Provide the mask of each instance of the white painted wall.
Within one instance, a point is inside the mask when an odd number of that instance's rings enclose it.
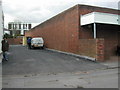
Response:
[[[1,49],[1,45],[2,47],[1,43],[3,35],[3,17],[2,8],[2,4],[1,0],[0,1],[0,54],[2,52]]]

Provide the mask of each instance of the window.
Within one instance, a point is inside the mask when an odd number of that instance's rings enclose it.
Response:
[[[17,29],[17,24],[15,24],[15,29]]]
[[[31,24],[28,24],[28,29],[31,29]]]
[[[25,24],[23,24],[23,29],[25,29]]]
[[[19,24],[19,29],[21,29],[21,24]]]
[[[10,24],[8,24],[8,29],[12,29],[12,25]]]
[[[26,23],[25,29],[27,29],[27,25]]]
[[[13,24],[13,31],[15,28],[15,24]]]

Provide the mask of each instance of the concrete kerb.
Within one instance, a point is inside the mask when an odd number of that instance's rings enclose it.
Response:
[[[96,59],[91,57],[80,55],[72,53],[65,52],[57,50],[47,48],[45,49],[50,51],[59,53],[68,55],[78,58],[91,61],[96,62],[97,62]]]
[[[65,52],[57,50],[46,48],[45,49],[50,51],[59,53],[69,55],[80,59],[89,60],[89,61],[101,64],[107,66],[106,70],[107,69],[109,69],[120,68],[120,66],[117,64],[119,63],[113,62],[114,63],[110,62],[104,62],[96,61],[96,59],[94,58],[89,57],[76,54]]]

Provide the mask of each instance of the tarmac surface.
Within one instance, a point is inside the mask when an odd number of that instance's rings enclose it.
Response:
[[[118,86],[118,74],[119,76],[118,68],[118,64],[117,62],[113,63],[108,62],[102,63],[95,62],[82,59],[69,55],[64,54],[47,50],[46,49],[42,50],[38,49],[32,50],[27,49],[27,47],[19,46],[12,46],[10,47],[9,56],[9,60],[8,62],[4,61],[2,64],[2,88],[8,88],[8,90],[11,88],[20,88],[17,90],[26,90],[25,88],[35,88],[78,88],[82,89],[87,88],[111,88],[110,90],[113,88],[117,88],[115,89],[112,90],[116,90],[117,90]],[[22,88],[24,89],[19,89]]]
[[[67,55],[55,52],[54,52],[47,50],[41,50],[39,49],[31,50],[26,47],[20,46],[11,46],[9,52],[9,61],[7,62],[3,62],[2,71],[3,69],[3,75],[15,75],[30,74],[51,73],[56,73],[71,72],[82,71],[86,71],[100,69],[106,68],[108,67],[102,64],[86,60],[74,57],[74,56]]]

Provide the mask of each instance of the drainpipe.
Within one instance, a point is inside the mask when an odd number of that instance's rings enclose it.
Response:
[[[96,33],[96,23],[94,23],[94,38],[95,40],[97,36]]]

